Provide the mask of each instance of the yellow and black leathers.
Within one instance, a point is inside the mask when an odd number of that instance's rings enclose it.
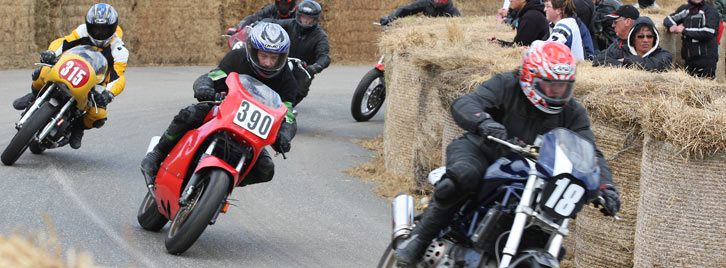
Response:
[[[80,45],[91,45],[103,54],[106,59],[112,67],[108,69],[105,80],[99,85],[103,86],[115,96],[117,96],[124,90],[125,84],[125,77],[124,75],[127,64],[129,53],[122,40],[123,32],[120,26],[118,27],[110,42],[103,47],[98,47],[93,44],[89,37],[85,24],[81,24],[70,34],[62,38],[56,39],[49,45],[48,50],[55,52],[57,57],[67,50]],[[106,106],[96,108],[90,107],[86,109],[86,113],[83,118],[83,124],[85,128],[101,127],[106,118]],[[45,78],[50,71],[51,67],[43,67],[34,71],[33,77],[32,90],[37,93],[46,83]]]

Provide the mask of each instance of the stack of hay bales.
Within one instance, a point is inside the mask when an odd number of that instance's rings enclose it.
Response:
[[[649,267],[656,266],[671,267],[679,260],[681,264],[722,263],[721,259],[683,250],[688,247],[707,252],[724,248],[725,236],[723,218],[711,218],[708,210],[719,212],[716,203],[726,201],[726,195],[717,196],[716,182],[724,180],[723,169],[710,153],[723,152],[726,142],[723,138],[726,125],[723,112],[726,108],[726,91],[713,81],[696,79],[678,70],[662,73],[653,73],[637,70],[603,67],[595,68],[582,61],[578,67],[575,96],[588,110],[598,145],[608,159],[623,202],[618,222],[603,216],[594,208],[587,207],[578,215],[575,242],[568,238],[571,245],[576,242],[576,267]],[[447,116],[449,107],[454,98],[469,92],[496,73],[515,70],[521,61],[523,48],[503,48],[485,42],[486,37],[493,36],[511,40],[511,29],[492,23],[493,17],[453,19],[417,19],[403,20],[383,35],[380,46],[387,59],[388,107],[384,129],[384,147],[386,166],[396,173],[423,181],[426,171],[436,167],[423,160],[426,156],[441,155],[447,144],[462,132]],[[669,165],[675,172],[678,168],[710,178],[695,180],[691,177],[668,182],[673,196],[662,197],[664,189],[652,181],[673,176],[659,165]],[[663,148],[674,148],[679,152],[691,152],[683,162],[709,167],[708,172],[697,173],[681,166],[672,153]],[[685,108],[700,111],[699,117],[684,117],[682,125],[672,124],[665,130],[659,130],[663,123],[684,116],[678,108]],[[690,235],[698,232],[708,234],[711,246],[691,244],[703,241],[702,235]],[[699,203],[714,204],[693,214],[684,208],[694,208]],[[682,233],[665,238],[665,232],[681,226]],[[670,209],[673,217],[664,218],[657,212]],[[694,118],[708,123],[687,124]],[[694,197],[695,192],[703,192],[704,196]],[[709,154],[711,162],[702,159]],[[663,147],[658,140],[670,145]],[[657,252],[671,252],[669,256]],[[657,165],[649,159],[658,159]],[[433,101],[436,94],[440,102]],[[432,146],[440,142],[442,147]],[[682,202],[675,206],[676,199]],[[651,229],[660,226],[662,230]]]

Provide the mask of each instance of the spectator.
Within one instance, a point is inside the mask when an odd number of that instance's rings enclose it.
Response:
[[[500,40],[495,37],[491,37],[489,41],[497,42],[503,46],[511,46],[515,45],[528,46],[535,40],[543,40],[547,38],[549,31],[547,24],[547,20],[544,13],[544,5],[538,0],[511,0],[510,4],[510,8],[518,11],[518,21],[516,29],[516,34],[513,41],[511,42]]]
[[[594,14],[595,8],[594,2],[591,0],[572,0],[575,6],[576,12],[576,17],[579,18],[588,29],[591,33],[590,25],[591,27],[592,19]]]
[[[627,46],[612,46],[597,57],[594,66],[606,65],[613,66],[634,67],[644,69],[650,71],[665,71],[671,68],[672,64],[672,56],[670,52],[659,47],[660,38],[656,27],[651,19],[645,16],[640,16],[634,23],[627,40]]]
[[[675,12],[664,19],[664,27],[672,33],[682,33],[682,44],[681,55],[685,62],[686,71],[693,76],[704,77],[714,79],[718,57],[718,47],[716,35],[719,28],[720,18],[717,10],[713,5],[706,3],[702,0],[689,0],[687,4],[680,6]]]
[[[634,7],[638,9],[658,9],[660,8],[656,2],[654,1],[656,0],[638,0]]]
[[[613,18],[607,16],[613,13],[623,4],[618,0],[593,0],[595,7],[595,14],[593,15],[593,19],[590,30],[593,40],[594,51],[598,52],[606,49],[609,45],[617,40],[617,36],[613,27]]]
[[[570,48],[576,59],[585,59],[592,60],[594,57],[594,51],[591,37],[589,31],[582,21],[575,17],[575,8],[572,0],[547,0],[545,3],[545,13],[548,21],[552,22],[554,26],[550,34],[549,41],[555,41],[564,44]]]

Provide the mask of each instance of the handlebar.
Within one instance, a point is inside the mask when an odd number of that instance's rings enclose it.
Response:
[[[620,217],[619,217],[610,211],[607,206],[604,205],[606,201],[605,200],[602,196],[598,196],[597,201],[603,208],[604,209],[611,215],[613,215],[613,217],[616,221],[620,221]]]
[[[538,153],[539,148],[531,145],[520,146],[520,145],[507,141],[491,136],[487,136],[486,138],[492,141],[499,143],[508,147],[514,152],[523,156],[535,159],[539,158],[539,151]]]

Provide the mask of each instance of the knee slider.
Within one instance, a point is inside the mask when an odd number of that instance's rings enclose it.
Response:
[[[37,68],[32,72],[31,77],[33,81],[37,80],[37,78],[38,80],[41,72],[42,67],[39,68]]]
[[[101,119],[94,121],[92,125],[93,125],[94,128],[101,128],[105,123],[107,119],[108,118],[105,118]]]

